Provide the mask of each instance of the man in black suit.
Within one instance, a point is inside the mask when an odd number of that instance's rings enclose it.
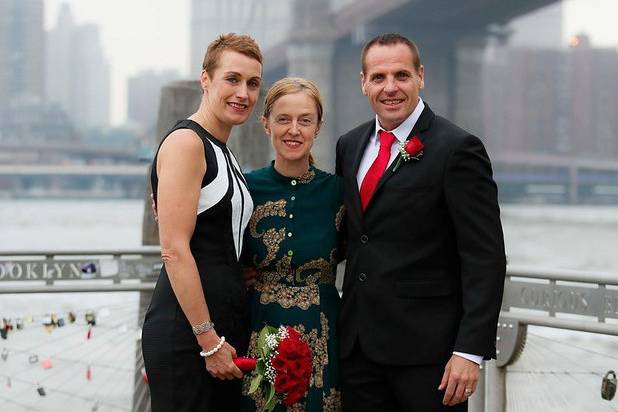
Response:
[[[361,79],[362,89],[376,114],[375,118],[343,135],[337,143],[337,173],[344,178],[347,234],[347,260],[339,325],[344,409],[351,412],[374,411],[405,411],[416,412],[467,411],[467,399],[477,388],[480,361],[495,357],[495,341],[505,273],[505,254],[496,188],[488,155],[479,139],[432,112],[418,94],[424,85],[424,72],[416,45],[399,34],[385,34],[372,39],[363,49]],[[400,146],[411,140],[408,154],[402,158]]]

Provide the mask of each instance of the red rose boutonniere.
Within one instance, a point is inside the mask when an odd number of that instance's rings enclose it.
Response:
[[[411,138],[405,142],[399,144],[399,148],[400,156],[394,168],[393,169],[393,173],[397,170],[402,162],[407,162],[413,159],[418,161],[423,154],[424,145],[417,135],[416,135]]]

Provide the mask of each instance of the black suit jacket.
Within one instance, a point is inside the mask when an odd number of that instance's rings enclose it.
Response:
[[[347,261],[344,281],[342,306],[338,325],[341,357],[349,356],[357,339],[365,355],[377,363],[404,365],[445,363],[454,350],[490,358],[495,357],[495,340],[506,267],[504,245],[497,198],[497,188],[492,176],[491,164],[483,145],[479,139],[432,112],[426,105],[410,136],[418,135],[425,145],[422,158],[404,163],[393,173],[396,158],[381,178],[366,211],[362,212],[356,176],[364,150],[375,128],[374,119],[341,136],[337,144],[336,170],[344,178],[347,234]]]

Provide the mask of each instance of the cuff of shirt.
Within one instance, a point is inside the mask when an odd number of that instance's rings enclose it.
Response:
[[[479,365],[481,364],[483,360],[483,356],[459,352],[453,352],[453,354],[462,357],[475,363]]]

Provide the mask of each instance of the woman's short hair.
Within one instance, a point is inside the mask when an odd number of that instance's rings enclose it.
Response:
[[[312,81],[301,78],[291,77],[286,77],[275,82],[269,89],[265,96],[263,116],[267,119],[271,113],[274,103],[283,96],[300,92],[306,92],[314,101],[316,107],[318,118],[318,124],[321,124],[323,119],[323,105],[321,95],[317,86]]]
[[[202,65],[202,70],[205,70],[210,77],[213,73],[216,68],[217,68],[220,56],[224,51],[229,50],[242,54],[255,60],[263,65],[263,57],[260,49],[256,41],[250,36],[242,34],[230,33],[225,34],[220,34],[217,39],[210,43],[207,49]]]

